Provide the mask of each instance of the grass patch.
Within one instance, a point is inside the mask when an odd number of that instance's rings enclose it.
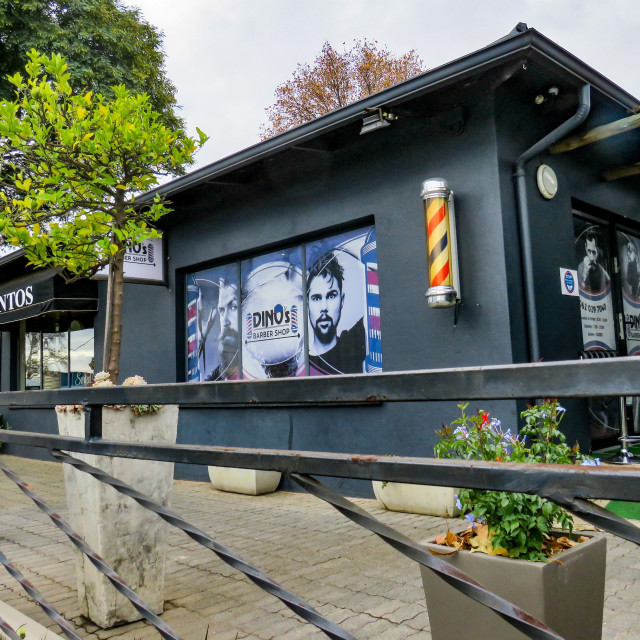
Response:
[[[607,510],[624,518],[629,519],[640,520],[640,502],[610,501],[606,507]]]
[[[605,508],[611,512],[616,514],[624,518],[629,519],[640,520],[640,502],[614,501],[610,501]],[[607,458],[612,457],[619,453],[619,448],[596,454],[595,456],[601,458],[605,463]],[[628,448],[628,450],[636,456],[640,457],[640,445],[637,444]]]

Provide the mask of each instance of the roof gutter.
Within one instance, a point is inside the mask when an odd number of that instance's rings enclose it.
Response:
[[[591,86],[587,84],[580,89],[578,108],[574,115],[527,150],[519,157],[514,167],[514,173],[516,204],[518,214],[520,242],[523,259],[528,342],[529,346],[529,358],[531,362],[538,362],[540,358],[540,351],[534,283],[534,276],[526,179],[525,164],[531,159],[565,136],[580,125],[588,116],[591,105]]]

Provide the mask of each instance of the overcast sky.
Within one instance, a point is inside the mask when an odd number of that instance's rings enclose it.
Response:
[[[510,32],[518,22],[525,22],[580,58],[640,99],[640,0],[352,0],[128,0],[127,4],[139,7],[145,19],[164,32],[168,75],[178,89],[177,98],[192,134],[197,125],[211,137],[197,157],[197,166],[203,166],[259,142],[259,127],[266,119],[264,109],[274,102],[274,90],[277,85],[290,78],[298,62],[312,62],[326,40],[336,47],[362,37],[376,40],[398,55],[414,48],[430,69],[485,46]]]

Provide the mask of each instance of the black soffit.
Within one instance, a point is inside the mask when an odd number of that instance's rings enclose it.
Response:
[[[36,271],[4,283],[0,287],[0,325],[18,321],[53,312],[76,311],[97,311],[98,305],[96,282],[84,280],[67,285],[55,269]]]

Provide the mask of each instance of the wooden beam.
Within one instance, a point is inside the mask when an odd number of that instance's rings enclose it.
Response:
[[[631,165],[624,166],[618,167],[611,169],[602,172],[602,176],[605,180],[610,181],[629,176],[640,174],[640,161]]]
[[[638,113],[611,123],[597,127],[584,134],[568,138],[553,145],[550,148],[551,153],[556,154],[575,149],[607,138],[640,127],[640,113]]]

